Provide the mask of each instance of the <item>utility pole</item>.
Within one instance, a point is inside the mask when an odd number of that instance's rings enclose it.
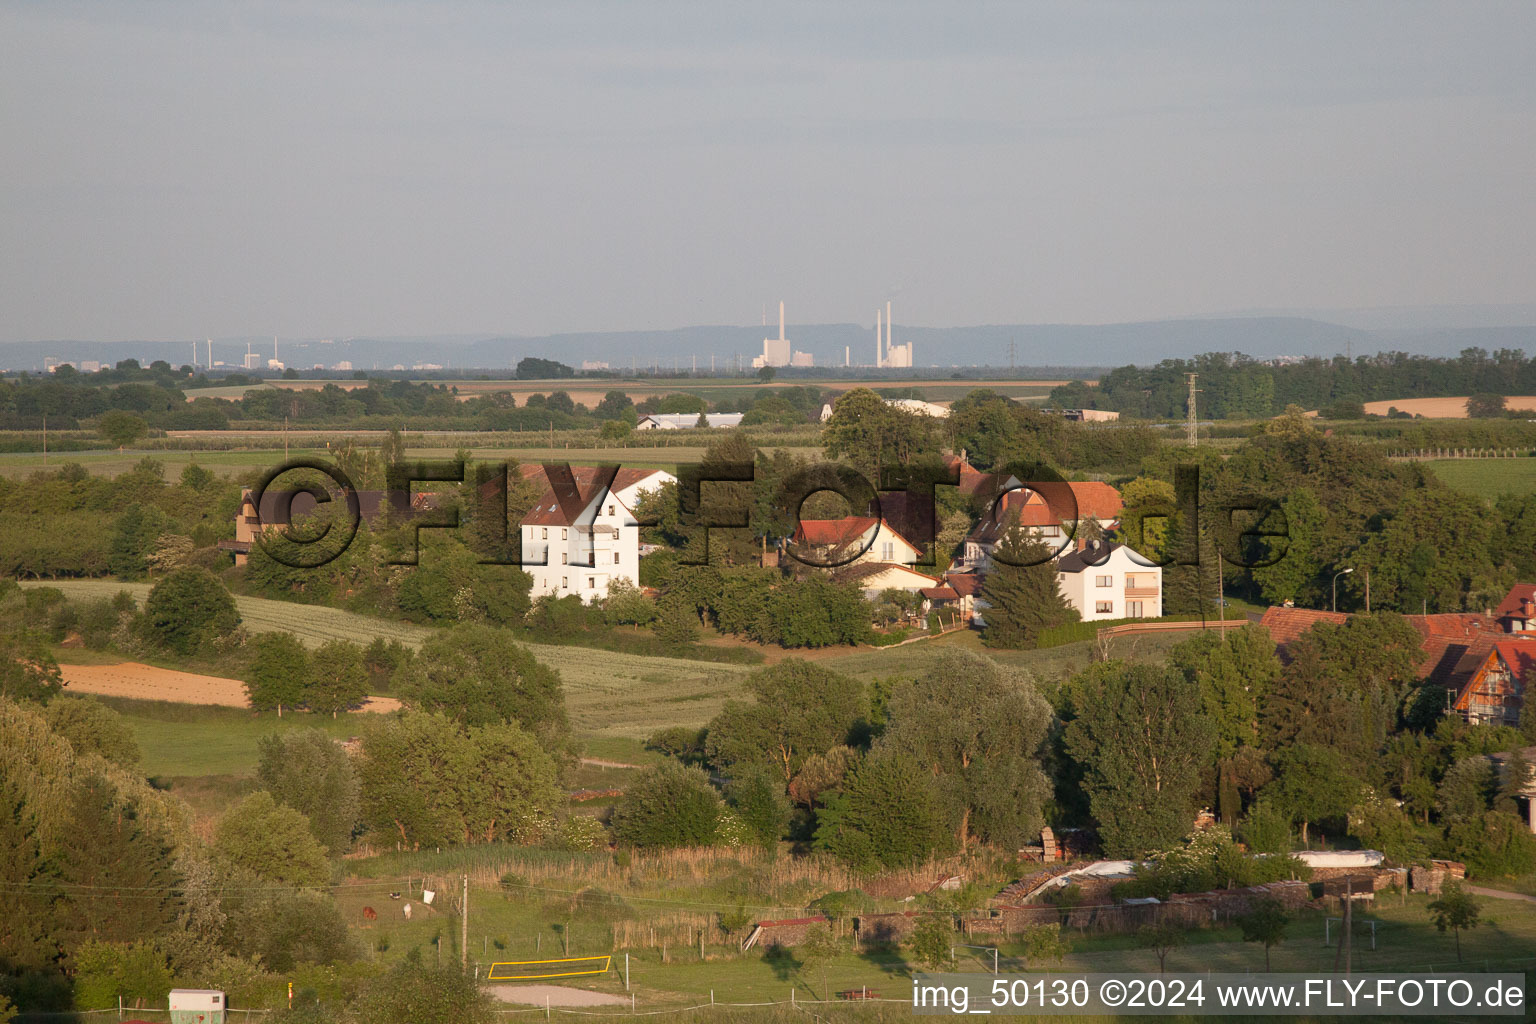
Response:
[[[467,945],[469,914],[469,903],[467,877],[467,873],[462,876],[461,919],[461,967],[467,967]]]
[[[1198,437],[1196,403],[1196,396],[1199,392],[1196,386],[1197,374],[1193,373],[1186,374],[1188,389],[1186,438],[1187,444],[1194,448],[1198,443]]]
[[[47,433],[46,412],[42,417],[42,437],[43,459],[43,464],[46,468],[48,455],[47,444]]]

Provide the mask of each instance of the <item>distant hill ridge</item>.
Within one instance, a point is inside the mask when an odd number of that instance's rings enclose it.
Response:
[[[938,328],[895,325],[894,341],[914,343],[916,370],[983,365],[1002,367],[1012,364],[1018,367],[1093,367],[1142,365],[1214,351],[1241,352],[1257,359],[1398,351],[1447,357],[1469,347],[1536,349],[1536,325],[1369,330],[1296,315],[1180,319],[1092,325],[1052,324],[1004,324]],[[756,326],[700,326],[648,331],[578,332],[533,337],[502,335],[360,338],[324,343],[314,340],[279,340],[278,353],[287,365],[302,368],[348,361],[361,370],[428,363],[451,367],[507,368],[526,356],[553,358],[578,366],[583,360],[606,362],[616,371],[653,367],[690,369],[696,356],[700,372],[708,370],[711,355],[720,371],[760,353],[764,328]],[[0,369],[41,370],[45,357],[112,362],[132,356],[145,363],[160,358],[178,366],[190,360],[190,339],[181,342],[87,341],[16,342],[0,346]],[[851,324],[790,324],[787,331],[796,348],[813,353],[818,367],[842,366],[845,345],[855,366],[874,362],[874,327]],[[238,364],[250,340],[264,360],[273,351],[271,338],[214,340],[214,359]]]

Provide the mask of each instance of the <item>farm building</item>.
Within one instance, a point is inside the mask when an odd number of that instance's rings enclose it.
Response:
[[[656,413],[642,416],[635,426],[635,430],[663,430],[690,429],[700,426],[699,421],[701,414],[706,421],[704,425],[713,428],[733,428],[739,426],[744,414],[740,413],[707,413],[703,414],[685,413]]]
[[[607,490],[595,487],[595,467],[572,467],[572,486],[557,487],[547,479],[545,490],[520,525],[523,569],[533,577],[532,595],[580,596],[584,603],[607,595],[610,584],[621,579],[637,582],[639,575],[639,525],[634,512],[641,496],[677,479],[671,474],[660,470],[620,468]]]

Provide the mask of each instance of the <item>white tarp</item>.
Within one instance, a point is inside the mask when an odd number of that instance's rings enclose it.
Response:
[[[1292,854],[1312,868],[1361,868],[1378,867],[1384,862],[1384,856],[1381,852],[1373,850],[1359,850],[1355,851],[1303,851]]]

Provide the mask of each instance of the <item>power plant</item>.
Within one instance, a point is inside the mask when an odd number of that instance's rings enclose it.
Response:
[[[891,304],[888,300],[885,307],[884,335],[882,340],[881,325],[881,312],[877,306],[876,325],[876,368],[911,368],[913,364],[913,346],[911,342],[900,345],[893,345],[891,338]]]

